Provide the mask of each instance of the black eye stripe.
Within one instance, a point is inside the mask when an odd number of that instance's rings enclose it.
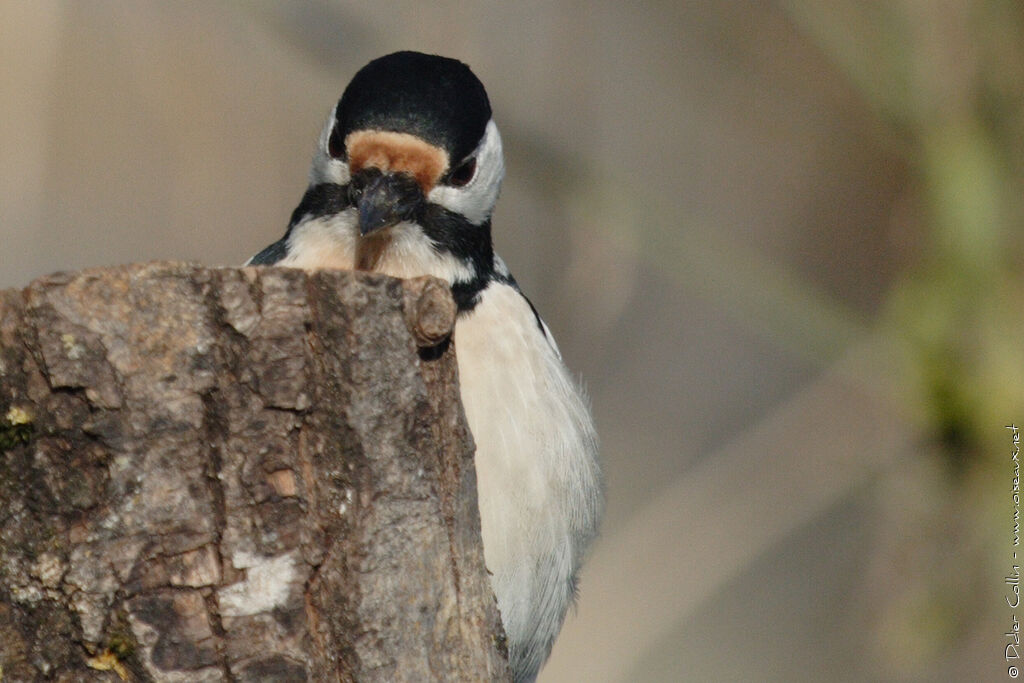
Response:
[[[332,158],[337,159],[344,160],[346,155],[345,143],[339,126],[335,123],[328,141],[328,153]]]
[[[449,174],[447,184],[456,187],[462,187],[469,183],[475,175],[477,164],[475,157],[462,163]]]

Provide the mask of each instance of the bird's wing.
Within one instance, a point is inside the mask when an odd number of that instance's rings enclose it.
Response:
[[[245,262],[244,266],[261,265],[272,265],[278,263],[286,256],[287,252],[286,244],[287,236],[271,244],[249,259]]]

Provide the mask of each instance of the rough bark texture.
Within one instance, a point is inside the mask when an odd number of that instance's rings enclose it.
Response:
[[[272,269],[209,269],[179,264],[150,264],[55,275],[0,295],[0,660],[2,680],[314,681],[489,680],[506,678],[498,616],[482,559],[471,443],[458,397],[455,360],[448,341],[455,310],[446,288],[434,280],[401,281],[376,275]]]

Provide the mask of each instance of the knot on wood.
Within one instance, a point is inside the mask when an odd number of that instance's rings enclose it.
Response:
[[[457,310],[456,305],[446,284],[434,278],[417,278],[407,281],[406,286],[407,303],[405,307],[407,325],[412,333],[417,345],[421,348],[437,346],[451,335],[454,326]]]

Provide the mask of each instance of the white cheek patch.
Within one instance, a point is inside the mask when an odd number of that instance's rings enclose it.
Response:
[[[315,185],[325,183],[335,183],[341,185],[347,184],[350,179],[350,173],[347,161],[338,160],[331,157],[328,150],[329,140],[334,127],[336,110],[336,104],[330,114],[321,132],[310,173],[310,184]]]
[[[441,185],[434,187],[427,196],[428,200],[464,217],[473,224],[480,225],[489,218],[497,200],[503,178],[505,173],[501,138],[493,118],[487,125],[483,139],[474,154],[477,161],[476,175],[467,185],[460,187]]]

